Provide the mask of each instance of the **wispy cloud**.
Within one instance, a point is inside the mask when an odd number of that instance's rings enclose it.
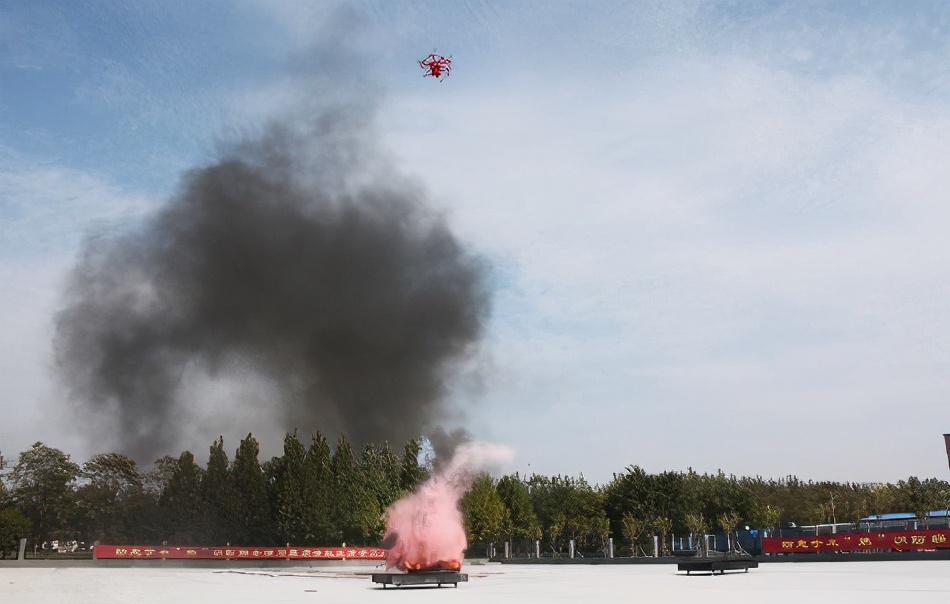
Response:
[[[156,206],[156,201],[135,192],[128,192],[102,178],[55,163],[43,163],[21,157],[11,150],[0,148],[0,255],[0,262],[16,262],[28,258],[56,258],[71,257],[83,235],[93,232],[128,227]]]
[[[582,409],[604,409],[592,426],[571,432],[570,440],[585,451],[625,439],[623,424],[653,423],[655,430],[639,431],[634,456],[662,468],[668,433],[688,429],[683,412],[700,413],[715,407],[722,434],[754,417],[770,423],[814,413],[876,431],[871,414],[886,413],[903,394],[913,390],[916,410],[938,414],[948,382],[932,366],[949,361],[947,348],[934,335],[950,328],[943,306],[950,297],[950,250],[945,242],[950,212],[943,201],[950,179],[940,165],[950,154],[948,116],[927,98],[898,95],[876,77],[848,74],[818,78],[727,56],[719,59],[667,61],[662,69],[631,70],[616,82],[597,85],[577,73],[544,90],[536,79],[473,97],[437,94],[396,100],[385,123],[395,124],[392,143],[408,166],[451,205],[453,216],[476,245],[512,262],[510,292],[500,298],[495,366],[504,372],[490,398],[511,423],[484,429],[515,432],[551,410],[566,424]],[[818,434],[798,437],[803,445],[832,456],[837,444]],[[768,447],[772,437],[755,429],[742,437],[747,446]],[[568,459],[541,436],[532,438],[536,450]],[[750,462],[728,447],[722,454],[737,465]],[[602,424],[604,415],[628,421]],[[750,471],[769,473],[767,463]],[[900,475],[899,462],[888,471]]]

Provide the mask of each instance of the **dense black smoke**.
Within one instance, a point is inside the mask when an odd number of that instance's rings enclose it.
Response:
[[[426,431],[425,437],[433,456],[433,461],[437,470],[443,468],[445,464],[450,462],[454,453],[459,446],[472,441],[472,437],[466,429],[457,427],[448,429],[441,426],[434,426]]]
[[[268,384],[273,394],[260,402],[283,429],[320,430],[329,436],[341,431],[357,443],[381,440],[400,442],[419,435],[442,420],[447,379],[480,339],[490,303],[484,262],[463,247],[417,188],[385,167],[366,120],[346,108],[325,110],[301,124],[283,121],[223,153],[220,161],[185,174],[178,193],[136,233],[88,239],[71,277],[65,304],[56,321],[56,366],[80,412],[101,429],[90,434],[145,462],[169,452],[195,420],[190,410],[199,403],[182,385],[196,374],[213,381],[249,374]],[[213,415],[234,423],[237,406],[217,409]],[[219,433],[207,425],[209,437]]]

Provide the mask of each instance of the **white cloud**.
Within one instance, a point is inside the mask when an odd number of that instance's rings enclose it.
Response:
[[[637,434],[636,453],[660,465],[668,435],[690,430],[691,421],[707,422],[713,442],[723,443],[732,429],[759,427],[743,435],[744,446],[769,447],[772,437],[761,427],[792,418],[817,417],[871,430],[875,439],[886,438],[884,425],[867,414],[888,414],[903,394],[914,393],[916,412],[936,416],[943,407],[948,381],[932,371],[934,361],[946,367],[950,350],[936,335],[950,328],[944,307],[950,295],[950,247],[945,243],[950,211],[943,201],[950,178],[940,167],[950,155],[947,115],[891,94],[872,79],[849,76],[817,79],[732,60],[667,63],[663,69],[620,73],[616,83],[595,86],[582,78],[564,78],[554,89],[538,89],[535,81],[473,96],[442,91],[395,100],[382,121],[391,126],[389,141],[409,170],[420,175],[440,201],[446,203],[461,234],[506,266],[491,345],[500,379],[491,384],[483,430],[503,432],[554,465],[603,467],[596,452]],[[741,454],[742,443],[722,448],[734,471],[770,472]],[[834,455],[840,444],[817,433],[799,437],[818,457]],[[892,478],[917,471],[896,460],[867,471]],[[849,465],[815,464],[812,471],[839,477],[862,472]],[[573,443],[570,454],[559,453],[566,440]],[[925,468],[937,471],[939,458]]]
[[[72,169],[50,162],[45,163],[21,157],[11,150],[0,148],[0,218],[0,250],[6,259],[19,255],[44,257],[68,255],[74,252],[84,233],[126,226],[154,208],[156,201],[135,193],[126,193],[101,177]]]

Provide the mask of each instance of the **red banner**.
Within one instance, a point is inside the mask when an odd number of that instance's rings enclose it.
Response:
[[[231,559],[284,560],[385,560],[386,549],[359,547],[285,547],[281,548],[265,547],[237,547],[231,546],[219,547],[160,546],[126,545],[96,545],[93,550],[95,559],[198,559],[202,560],[215,559],[227,560]]]
[[[939,530],[924,530],[864,533],[843,533],[827,535],[808,536],[804,535],[792,538],[784,537],[763,538],[763,552],[769,554],[794,553],[811,553],[835,551],[854,551],[895,550],[900,551],[945,549],[950,548],[950,530],[941,529]]]

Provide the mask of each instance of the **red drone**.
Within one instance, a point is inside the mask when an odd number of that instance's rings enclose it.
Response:
[[[448,76],[451,70],[451,57],[447,58],[443,56],[434,53],[429,55],[419,63],[425,72],[424,77],[431,76],[441,81]]]

